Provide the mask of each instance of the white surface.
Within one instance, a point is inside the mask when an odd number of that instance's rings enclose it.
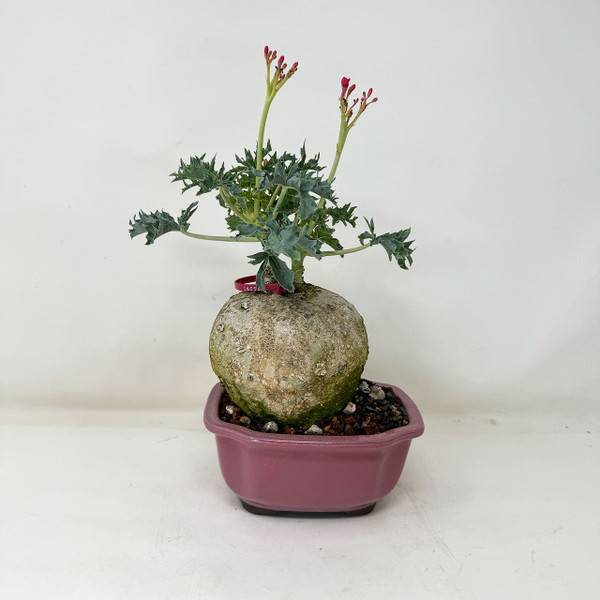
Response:
[[[0,597],[12,600],[48,599],[361,598],[544,600],[600,597],[595,569],[599,559],[598,427],[595,415],[600,394],[600,170],[600,35],[600,4],[596,1],[447,0],[254,2],[6,0],[0,4],[0,60],[2,95],[0,118],[0,404],[5,425],[0,442]],[[267,43],[301,65],[274,105],[266,132],[277,148],[302,145],[331,162],[338,126],[339,77],[350,76],[360,89],[372,86],[380,101],[361,118],[341,161],[336,188],[341,201],[354,203],[383,230],[412,226],[417,248],[414,268],[406,274],[388,262],[381,248],[307,265],[307,279],[344,295],[364,316],[372,346],[365,376],[405,388],[424,412],[428,433],[414,444],[401,485],[370,516],[359,519],[265,519],[246,514],[221,482],[212,439],[200,429],[201,400],[214,381],[208,362],[207,339],[215,315],[232,292],[232,279],[249,273],[247,248],[192,240],[173,234],[149,248],[127,238],[127,221],[138,209],[179,211],[189,201],[168,178],[182,156],[216,152],[228,165],[242,147],[254,145],[264,91],[262,48]],[[191,226],[200,233],[223,233],[223,213],[209,197]]]
[[[228,165],[244,146],[254,146],[264,94],[262,48],[267,43],[301,65],[273,105],[266,132],[277,148],[297,149],[306,138],[308,148],[331,164],[338,128],[338,100],[340,76],[350,76],[360,89],[373,87],[378,97],[350,135],[335,184],[341,201],[358,204],[358,214],[373,217],[380,231],[412,226],[417,248],[413,270],[404,273],[378,248],[346,257],[307,264],[307,279],[344,295],[364,315],[371,342],[368,376],[403,384],[432,412],[529,410],[541,414],[568,406],[582,416],[589,413],[600,395],[600,264],[600,125],[600,4],[595,0],[488,0],[252,1],[54,0],[3,0],[0,9],[0,67],[2,74],[0,213],[0,400],[14,407],[193,409],[202,383],[212,378],[207,355],[208,331],[219,309],[233,291],[232,279],[252,272],[245,247],[196,241],[172,233],[149,248],[127,236],[127,222],[138,209],[178,211],[193,200],[169,180],[181,157],[214,152]],[[223,213],[212,197],[205,197],[191,229],[215,234],[224,233]],[[355,245],[357,232],[342,232],[345,243]]]
[[[400,484],[370,515],[358,518],[260,517],[246,513],[221,479],[212,434],[182,429],[81,426],[44,427],[5,425],[1,433],[0,460],[0,588],[3,598],[14,600],[79,598],[84,599],[162,600],[263,598],[404,598],[412,600],[477,600],[595,598],[600,596],[597,566],[600,555],[600,449],[597,421],[564,421],[560,417],[531,421],[482,416],[462,420],[429,415],[425,436],[414,441]]]

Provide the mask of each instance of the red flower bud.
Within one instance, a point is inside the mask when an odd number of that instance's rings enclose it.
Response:
[[[281,55],[278,61],[278,63],[281,67],[282,62],[283,64],[284,59],[284,55]]]
[[[371,89],[370,87],[367,94],[367,97],[370,97],[373,91],[372,87]]]
[[[353,92],[356,86],[354,85],[356,84],[352,84],[348,90],[348,97]]]
[[[264,53],[265,57],[267,57],[269,53],[269,49],[268,46],[265,46],[264,49]]]
[[[342,77],[341,82],[342,88],[344,89],[348,88],[350,82],[350,78],[344,77]]]

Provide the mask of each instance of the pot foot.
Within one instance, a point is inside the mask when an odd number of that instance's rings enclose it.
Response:
[[[350,511],[346,511],[345,513],[346,515],[351,517],[356,516],[362,516],[368,514],[372,512],[374,508],[376,503],[372,504],[362,508]]]
[[[248,503],[240,499],[242,505],[245,510],[253,514],[259,515],[270,516],[274,516],[279,515],[280,511],[259,507]]]
[[[248,503],[240,499],[242,505],[245,510],[255,515],[270,516],[276,516],[284,512],[293,513],[298,511],[283,511],[259,507]],[[342,511],[337,513],[333,512],[315,513],[297,513],[300,514],[309,514],[317,516],[320,515],[344,515],[350,517],[362,516],[372,512],[376,503],[375,503],[359,509],[347,511]]]

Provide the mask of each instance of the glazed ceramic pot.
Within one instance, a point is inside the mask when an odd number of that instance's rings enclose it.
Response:
[[[409,418],[408,425],[372,435],[334,436],[268,433],[253,431],[242,426],[223,422],[219,417],[219,404],[223,389],[220,384],[215,385],[208,398],[204,413],[204,423],[208,430],[215,434],[220,465],[225,482],[240,498],[245,509],[258,514],[276,514],[283,511],[306,512],[342,512],[352,515],[366,514],[372,510],[376,502],[389,493],[396,485],[402,472],[412,440],[424,432],[424,423],[418,408],[402,390],[392,385],[379,383],[380,387],[391,388],[403,403]]]

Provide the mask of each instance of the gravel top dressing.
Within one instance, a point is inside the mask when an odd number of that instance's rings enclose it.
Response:
[[[233,404],[225,391],[221,397],[219,409],[220,419],[225,422],[246,427],[251,430],[272,433],[340,436],[349,435],[368,435],[380,433],[409,424],[408,415],[400,400],[390,388],[383,387],[366,380],[361,380],[358,388],[352,399],[343,410],[338,412],[332,417],[314,424],[305,430],[301,430],[279,424],[274,421],[259,421],[248,416],[239,408]]]

